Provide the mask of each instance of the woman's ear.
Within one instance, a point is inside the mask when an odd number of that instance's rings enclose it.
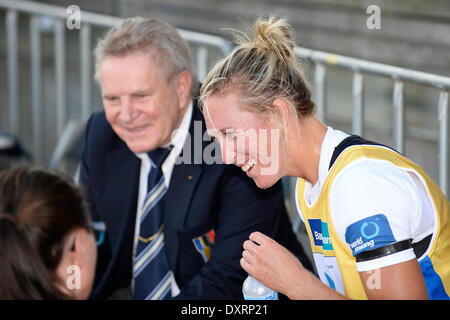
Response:
[[[272,104],[274,107],[281,122],[283,127],[287,127],[289,120],[289,115],[290,115],[289,111],[289,107],[287,103],[284,99],[280,98],[276,98],[273,102]]]
[[[74,237],[74,247],[72,252],[73,254],[73,258],[74,264],[80,267],[80,269],[83,265],[83,259],[85,247],[84,243],[84,239],[86,235],[87,231],[83,229],[80,228],[73,231]]]
[[[77,253],[79,249],[79,244],[77,244],[78,238],[78,233],[79,229],[75,229],[68,234],[65,240],[60,265],[66,265],[66,266],[75,264],[76,258]]]
[[[62,260],[58,268],[58,274],[61,280],[63,279],[65,287],[64,292],[77,299],[87,299],[92,288],[95,273],[96,255],[97,254],[95,240],[93,234],[83,228],[78,228],[72,231],[71,231],[67,238],[68,245],[64,244],[64,250]]]
[[[63,246],[62,254],[60,262],[56,270],[57,277],[57,281],[56,286],[58,286],[60,290],[70,296],[75,297],[75,292],[69,286],[69,279],[75,266],[78,271],[80,261],[78,256],[80,248],[78,232],[79,228],[70,232],[66,237]]]

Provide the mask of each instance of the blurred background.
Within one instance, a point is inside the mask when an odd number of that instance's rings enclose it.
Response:
[[[258,16],[274,15],[288,19],[295,31],[297,46],[437,75],[425,84],[402,80],[395,76],[381,76],[364,72],[355,77],[356,68],[334,65],[335,56],[330,56],[319,67],[316,60],[303,59],[305,74],[320,107],[318,116],[328,125],[344,131],[358,133],[368,139],[399,148],[408,157],[423,167],[427,173],[447,191],[448,179],[448,95],[450,77],[450,0],[246,0],[44,0],[40,1],[0,0],[0,169],[30,162],[57,168],[75,176],[80,153],[80,139],[85,121],[91,112],[102,108],[99,86],[93,79],[94,66],[92,53],[97,41],[109,27],[121,21],[113,17],[125,18],[137,15],[161,19],[184,31],[191,48],[198,77],[201,81],[213,63],[231,49],[229,34],[225,27],[247,31]],[[70,29],[65,23],[72,11],[67,9],[73,5],[79,6],[81,15],[81,28]],[[287,201],[301,238],[301,224],[297,224],[295,206],[292,201],[293,179],[285,179]],[[379,29],[368,28],[368,21],[373,13],[366,10],[372,5],[379,7]],[[360,117],[360,122],[355,124],[355,116]]]

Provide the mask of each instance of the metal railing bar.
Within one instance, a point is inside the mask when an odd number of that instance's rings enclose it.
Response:
[[[61,134],[57,144],[48,164],[49,168],[55,169],[59,167],[61,163],[64,156],[70,149],[83,132],[85,126],[85,122],[78,120],[70,119],[65,126]]]
[[[398,80],[412,82],[442,89],[450,90],[450,77],[443,76],[412,70],[379,63],[364,60],[345,56],[338,55],[326,52],[299,47],[295,47],[294,51],[296,55],[304,59],[310,60],[315,63],[320,62],[329,65],[346,68],[365,73],[368,73]]]
[[[353,102],[352,130],[353,134],[364,136],[364,94],[363,75],[359,72],[354,72],[353,77],[353,86],[352,90]]]
[[[393,140],[394,148],[399,152],[403,154],[405,150],[404,146],[405,138],[405,122],[404,99],[403,82],[397,80],[394,82],[393,97]]]
[[[65,7],[31,1],[21,0],[22,1],[12,0],[0,0],[0,7],[11,9],[31,14],[39,14],[51,16],[66,19],[68,16],[68,14]],[[124,19],[120,18],[106,15],[81,10],[81,21],[91,24],[99,26],[111,26],[119,24]]]
[[[231,52],[233,48],[231,44],[223,38],[216,36],[187,30],[183,29],[177,28],[177,30],[184,39],[189,42],[201,45],[205,45],[218,48],[223,52],[221,53],[227,54]]]
[[[82,24],[80,31],[80,73],[81,105],[81,120],[87,120],[90,114],[91,106],[90,107],[91,89],[91,50],[90,46],[91,32],[91,26],[88,24]]]
[[[41,44],[39,22],[39,15],[34,15],[30,17],[29,25],[30,27],[30,48],[32,53],[31,56],[31,86],[32,122],[33,144],[34,163],[43,164],[42,139],[42,127],[41,123],[42,105],[41,100],[42,84],[41,55]]]
[[[324,122],[326,113],[326,96],[325,87],[326,69],[325,65],[321,63],[315,63],[315,72],[314,77],[315,89],[314,98],[317,109],[317,116],[320,121]]]
[[[439,128],[438,149],[438,183],[443,193],[448,197],[448,153],[448,136],[449,132],[448,128],[449,122],[449,108],[448,104],[449,96],[448,91],[444,90],[440,92],[439,100],[438,113]]]
[[[35,14],[43,14],[66,19],[68,15],[66,8],[58,6],[22,0],[23,1],[11,0],[0,0],[0,7]],[[186,41],[198,44],[206,45],[220,49],[224,54],[228,54],[233,49],[230,43],[221,37],[177,28],[177,30]],[[111,27],[119,24],[125,19],[81,10],[81,22],[103,27]]]
[[[7,51],[8,79],[9,105],[10,132],[16,135],[19,133],[19,124],[18,81],[18,65],[17,22],[17,11],[13,10],[8,10],[5,21],[6,25]]]
[[[63,20],[59,19],[54,21],[54,48],[55,62],[54,66],[55,70],[55,95],[56,115],[57,133],[59,137],[63,132],[66,120],[66,89],[65,72],[66,74],[65,65],[65,26]]]
[[[202,45],[197,49],[197,76],[199,81],[202,82],[206,77],[208,70],[208,63],[207,65],[208,59],[208,51],[206,47]]]

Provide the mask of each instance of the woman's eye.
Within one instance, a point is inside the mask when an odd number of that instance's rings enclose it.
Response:
[[[225,133],[225,137],[229,139],[237,139],[238,137],[242,132],[242,130],[232,130],[234,131],[229,130],[231,131],[226,131]]]

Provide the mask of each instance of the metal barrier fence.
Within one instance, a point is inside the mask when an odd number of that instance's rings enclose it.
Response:
[[[353,105],[352,126],[354,134],[364,134],[364,74],[372,74],[393,79],[393,134],[394,146],[398,151],[403,152],[405,143],[405,115],[403,82],[412,82],[441,89],[438,106],[438,121],[439,125],[438,144],[438,183],[444,193],[448,195],[448,91],[450,87],[450,78],[333,54],[304,48],[296,47],[295,52],[299,57],[311,61],[315,67],[314,81],[315,85],[315,100],[318,110],[318,117],[322,120],[326,110],[325,82],[327,65],[345,68],[353,71]],[[42,140],[41,97],[42,87],[40,82],[41,74],[41,47],[38,23],[41,15],[53,17],[54,51],[55,86],[54,90],[56,105],[56,133],[62,137],[67,122],[65,98],[66,94],[65,69],[64,61],[65,53],[65,22],[68,16],[66,8],[28,1],[0,0],[0,8],[6,9],[6,29],[10,131],[14,134],[19,122],[18,109],[18,72],[17,25],[18,13],[30,14],[29,26],[30,32],[31,64],[32,123],[34,140],[33,151],[37,163],[42,160],[41,147]],[[90,105],[91,88],[89,84],[93,74],[91,67],[91,26],[111,27],[120,23],[123,19],[115,17],[83,11],[81,15],[81,25],[79,37],[80,73],[81,118],[85,121],[91,112]],[[199,45],[196,56],[198,79],[203,79],[208,70],[208,53],[211,48],[216,48],[226,55],[232,48],[230,44],[222,38],[205,34],[178,29],[180,33],[189,43]]]
[[[323,119],[323,115],[326,114],[326,102],[325,87],[326,65],[353,70],[353,86],[352,95],[353,101],[352,130],[354,134],[364,135],[364,78],[363,73],[389,78],[393,80],[393,97],[392,101],[393,111],[393,147],[400,152],[404,153],[405,139],[405,119],[404,94],[403,90],[404,82],[410,82],[429,86],[440,89],[438,108],[438,125],[439,129],[438,136],[438,183],[444,194],[448,195],[448,145],[449,123],[448,91],[450,87],[450,77],[446,77],[368,61],[299,47],[295,47],[295,52],[298,57],[312,61],[315,65],[314,80],[315,87],[314,98],[318,111],[318,117]]]
[[[33,139],[33,155],[36,163],[43,163],[42,144],[42,89],[41,44],[39,22],[40,16],[53,17],[53,21],[55,81],[54,85],[56,122],[56,134],[66,139],[63,144],[67,145],[67,135],[63,134],[67,126],[66,86],[65,71],[65,40],[66,20],[69,15],[67,8],[29,1],[0,0],[0,8],[6,9],[6,29],[9,111],[9,131],[14,134],[18,134],[19,122],[18,49],[18,14],[26,14],[30,16],[29,20],[31,63],[30,75],[32,104],[31,108]],[[82,121],[87,120],[91,112],[91,80],[94,73],[91,69],[92,49],[90,43],[92,26],[96,26],[108,28],[121,23],[124,19],[90,12],[81,11],[81,25],[79,29],[80,85],[80,93],[81,101],[80,112]],[[232,50],[230,44],[222,38],[206,34],[178,29],[181,35],[188,43],[198,45],[196,52],[197,75],[199,79],[204,79],[208,70],[208,53],[211,48],[215,48],[226,54]]]

